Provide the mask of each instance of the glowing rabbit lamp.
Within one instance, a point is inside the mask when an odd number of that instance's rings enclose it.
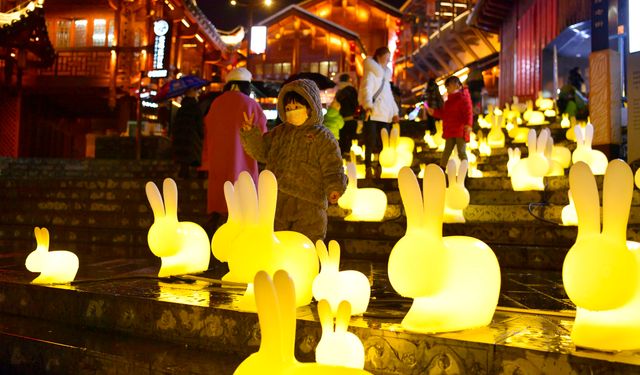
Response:
[[[34,232],[37,244],[36,249],[27,256],[25,264],[26,268],[31,272],[41,272],[31,283],[38,284],[67,283],[73,281],[79,268],[79,261],[77,256],[73,253],[69,251],[49,251],[50,236],[48,230],[45,228],[34,227]]]
[[[316,348],[316,362],[320,364],[346,367],[358,369],[363,369],[365,362],[365,353],[363,344],[355,334],[347,331],[351,314],[351,307],[349,301],[341,301],[335,312],[331,308],[328,301],[323,299],[318,302],[318,313],[322,327],[322,336]],[[334,315],[335,317],[335,327],[334,324]]]
[[[490,156],[492,152],[491,149],[491,148],[488,144],[486,139],[482,138],[480,141],[478,148],[479,152],[481,156]]]
[[[590,168],[584,163],[580,162],[573,165],[570,171],[570,185],[578,217],[578,235],[575,243],[568,252],[563,265],[563,283],[568,296],[577,306],[575,319],[571,337],[576,346],[611,351],[640,349],[640,244],[636,242],[626,241],[627,226],[633,193],[633,177],[630,167],[622,160],[614,160],[609,163],[604,179],[603,189],[602,232],[600,228],[600,212],[598,188]]]
[[[328,251],[323,241],[320,240],[316,242],[316,250],[321,263],[321,272],[314,278],[312,289],[314,298],[318,301],[326,300],[329,304],[331,313],[335,314],[340,312],[338,307],[342,301],[347,301],[352,309],[352,315],[358,315],[363,314],[367,309],[369,303],[371,290],[369,279],[363,273],[353,270],[339,271],[340,255],[340,247],[338,243],[333,240],[329,242]]]
[[[493,104],[489,104],[487,107],[487,114],[484,118],[485,121],[487,122],[488,126],[487,128],[490,128],[494,120],[494,111],[495,107]]]
[[[427,165],[422,192],[414,173],[408,168],[403,168],[400,172],[398,181],[402,200],[407,216],[407,232],[395,245],[389,257],[388,270],[389,280],[396,291],[403,296],[414,298],[412,306],[402,322],[403,328],[412,331],[426,333],[452,331],[484,326],[490,323],[497,305],[500,286],[500,269],[494,253],[485,243],[475,238],[464,236],[442,237],[442,222],[445,200],[445,180],[443,171],[436,165]]]
[[[562,116],[561,123],[560,121],[561,128],[565,128],[565,129],[570,127],[570,121],[567,113],[563,113]]]
[[[468,143],[467,144],[468,149],[473,150],[478,149],[479,143],[478,145],[477,137],[475,133],[471,132],[470,135],[470,139]]]
[[[464,223],[465,221],[463,211],[469,204],[470,200],[470,196],[469,192],[464,185],[465,178],[467,173],[468,165],[468,160],[462,160],[459,164],[459,168],[456,175],[456,160],[450,159],[447,165],[448,186],[445,195],[445,206],[443,220],[444,223]]]
[[[554,146],[552,137],[549,129],[545,127],[542,131],[548,134],[547,142],[546,143],[544,155],[547,160],[549,167],[546,176],[564,176],[564,168],[561,163],[553,158],[553,154]]]
[[[418,176],[420,179],[424,178],[425,168],[426,170],[426,164],[422,163],[420,165],[420,170]]]
[[[514,128],[515,126],[511,120],[508,120],[505,126],[505,130],[506,129],[508,134],[510,135],[510,133]]]
[[[530,100],[529,99],[526,103],[526,109],[523,113],[522,118],[525,122],[528,122],[533,111],[533,102]]]
[[[507,131],[510,138],[512,138],[511,144],[512,143],[526,143],[527,141],[529,129],[519,127],[517,123],[513,124],[512,125],[512,129]]]
[[[396,123],[392,125],[392,128],[396,128],[398,132],[397,149],[399,150],[403,150],[403,151],[412,155],[415,147],[415,143],[413,139],[409,137],[404,137],[400,136],[400,124]]]
[[[215,256],[221,251],[213,246],[227,247],[225,258],[229,266],[229,273],[223,276],[224,281],[236,282],[250,284],[240,302],[240,308],[251,311],[255,309],[251,281],[258,271],[263,270],[271,274],[280,268],[289,272],[297,286],[296,301],[297,306],[307,305],[312,299],[311,285],[319,269],[318,260],[313,243],[303,234],[292,231],[274,231],[273,227],[277,200],[277,181],[272,172],[266,170],[260,173],[257,190],[250,173],[241,172],[233,188],[225,188],[226,204],[238,204],[237,210],[241,213],[241,221],[237,235],[226,243],[219,241],[212,241],[212,250]],[[225,230],[225,223],[217,231]],[[234,208],[228,207],[230,213]]]
[[[570,150],[566,147],[553,145],[551,154],[551,158],[559,163],[563,168],[568,168],[571,164],[572,160],[572,154]]]
[[[562,212],[561,210],[562,225],[567,226],[577,226],[578,222],[576,210],[572,195],[571,194],[571,190],[568,190],[569,204],[563,207]]]
[[[507,166],[508,176],[511,177],[512,173],[513,170],[516,164],[520,161],[521,157],[521,152],[519,148],[515,147],[516,148],[508,148],[508,154],[509,160],[508,158]]]
[[[344,209],[350,209],[351,213],[345,217],[345,221],[381,221],[384,217],[387,206],[387,197],[384,191],[374,188],[364,188],[358,189],[355,166],[351,161],[347,166],[348,185],[344,193],[338,200],[338,205]]]
[[[364,146],[360,146],[357,139],[353,139],[355,140],[352,140],[352,144],[350,148],[350,151],[354,153],[355,153],[356,156],[361,156],[359,157],[364,158],[365,156]]]
[[[543,111],[545,118],[551,118],[555,117],[557,113],[556,112],[554,109],[547,109]]]
[[[364,179],[366,175],[366,168],[364,164],[358,164],[356,154],[352,151],[350,151],[350,162],[351,162],[355,165],[357,178],[360,179]],[[347,161],[343,159],[343,164],[345,175],[347,172]]]
[[[592,147],[593,134],[594,130],[592,125],[589,122],[583,130],[581,127],[576,127],[575,131],[577,146],[572,155],[572,160],[574,164],[580,161],[582,161],[589,165],[594,175],[603,175],[607,169],[608,160],[605,154],[598,150],[593,150]]]
[[[426,130],[423,139],[424,141],[430,149],[434,149],[438,147],[438,146],[435,142],[432,135],[431,135],[429,130]]]
[[[544,190],[544,182],[543,177],[548,173],[549,167],[549,163],[544,154],[548,135],[546,131],[541,131],[537,140],[535,130],[530,129],[529,134],[528,146],[529,152],[528,157],[520,159],[513,167],[511,174],[511,180],[513,191]]]
[[[166,178],[163,183],[163,189],[164,199],[155,183],[147,182],[145,189],[154,217],[154,222],[149,229],[147,238],[149,247],[152,253],[161,258],[162,265],[157,276],[161,277],[202,272],[208,269],[211,252],[208,236],[202,227],[192,222],[179,222],[177,214],[178,206],[178,190],[175,181],[170,178]]]
[[[405,149],[398,148],[399,131],[399,127],[393,127],[389,135],[386,129],[381,129],[382,150],[380,154],[381,178],[397,178],[398,171],[405,166],[410,166],[413,161],[413,152],[409,152]]]
[[[485,119],[483,115],[479,115],[477,121],[480,128],[489,129],[491,128],[491,123],[490,123]]]
[[[640,169],[636,171],[634,178],[635,183],[636,187],[640,188]]]
[[[487,141],[488,145],[492,148],[500,148],[504,147],[505,142],[505,138],[504,134],[502,130],[502,115],[496,115],[490,131],[487,136]],[[498,111],[498,109],[495,110]]]
[[[527,104],[525,103],[520,102],[518,97],[517,96],[513,96],[512,98],[512,102],[511,109],[516,111],[521,114],[525,112],[527,108]]]
[[[543,112],[537,111],[531,111],[529,115],[529,120],[528,118],[527,125],[530,126],[534,126],[543,125],[547,123]]]
[[[258,351],[252,354],[241,363],[235,371],[233,375],[254,375],[259,374],[282,375],[305,375],[309,374],[320,375],[362,375],[371,373],[364,370],[316,363],[302,363],[297,361],[294,354],[296,331],[296,294],[294,283],[285,270],[280,270],[274,273],[273,281],[267,272],[261,271],[255,275],[255,301],[257,309],[261,335],[260,334],[261,343]]]
[[[542,92],[539,92],[537,98],[535,102],[536,107],[541,111],[549,110],[554,108],[554,103],[553,99],[548,98],[544,98]]]

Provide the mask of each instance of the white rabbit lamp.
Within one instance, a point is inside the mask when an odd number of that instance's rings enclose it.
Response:
[[[563,207],[561,213],[562,225],[567,226],[578,226],[578,221],[577,214],[573,198],[571,194],[571,190],[568,191],[569,204]]]
[[[384,217],[387,206],[387,197],[383,190],[372,188],[365,188],[359,189],[357,186],[356,166],[351,162],[347,164],[347,170],[348,182],[347,187],[343,195],[338,199],[338,205],[344,209],[350,209],[351,213],[344,218],[348,221],[381,221]]]
[[[445,196],[445,184],[444,173],[436,164],[427,165],[422,192],[414,173],[408,168],[403,168],[400,172],[398,180],[402,199],[407,218],[407,232],[396,244],[389,257],[388,270],[389,279],[394,289],[403,296],[414,298],[412,306],[402,322],[404,328],[411,331],[426,333],[453,331],[483,326],[490,323],[497,305],[500,287],[500,269],[493,251],[483,242],[475,238],[463,236],[442,237],[442,226]]]
[[[308,305],[312,298],[311,286],[319,268],[318,259],[312,242],[303,234],[292,231],[282,231],[274,232],[274,221],[277,198],[277,181],[272,172],[265,170],[260,173],[257,190],[250,174],[245,171],[241,172],[233,189],[225,189],[225,195],[233,192],[234,198],[230,199],[226,195],[227,203],[237,203],[240,212],[241,222],[237,224],[240,229],[235,237],[229,236],[229,243],[212,241],[212,245],[226,247],[226,251],[212,247],[213,254],[226,254],[225,259],[229,266],[229,273],[223,276],[224,281],[245,283],[249,285],[239,305],[242,309],[251,311],[255,309],[252,280],[257,272],[263,270],[272,275],[277,269],[283,269],[290,273],[297,287],[296,302],[298,306]],[[226,223],[217,230],[221,231],[231,223]],[[229,207],[230,214],[236,208]]]
[[[535,126],[542,125],[547,123],[546,120],[544,113],[539,111],[531,111],[529,114],[529,118],[527,122],[528,127],[529,126]]]
[[[487,141],[488,145],[492,148],[500,148],[504,147],[505,143],[505,137],[502,128],[503,117],[502,112],[497,112],[500,110],[496,108],[495,114],[491,128],[487,136]]]
[[[254,375],[261,374],[278,375],[282,374],[293,375],[323,374],[330,375],[361,375],[370,373],[364,370],[316,363],[301,363],[296,360],[294,353],[296,329],[296,294],[293,281],[285,271],[279,270],[274,274],[273,281],[264,270],[257,273],[254,280],[255,288],[255,302],[257,307],[261,336],[260,350],[252,354],[241,363],[235,371],[233,375]]]
[[[208,268],[211,253],[209,240],[208,236],[202,227],[192,222],[179,222],[177,214],[178,200],[178,191],[175,181],[170,178],[166,178],[163,183],[164,199],[154,182],[146,182],[146,194],[154,215],[154,222],[148,232],[148,245],[153,254],[161,258],[162,264],[158,274],[159,277],[202,272]]]
[[[479,115],[477,121],[480,128],[489,129],[491,128],[491,124],[485,119],[483,115]]]
[[[405,166],[411,166],[413,159],[413,152],[399,147],[399,127],[394,126],[389,134],[385,128],[381,129],[382,150],[380,153],[379,160],[381,168],[381,178],[397,178],[398,171]]]
[[[465,178],[467,173],[468,165],[468,161],[463,159],[460,163],[459,169],[456,176],[456,163],[453,159],[449,159],[447,166],[447,174],[449,183],[445,195],[444,223],[464,223],[465,221],[463,210],[469,205],[470,199],[469,192],[464,185]]]
[[[338,312],[338,306],[342,300],[350,303],[353,315],[359,315],[364,313],[367,309],[369,302],[371,290],[368,278],[360,272],[352,270],[343,271],[339,271],[340,255],[340,247],[338,243],[333,240],[329,242],[328,251],[323,241],[320,240],[316,242],[316,250],[321,263],[321,271],[315,278],[313,282],[312,289],[314,298],[318,301],[327,300],[334,315]]]
[[[508,154],[509,160],[508,158],[507,166],[508,176],[511,177],[514,168],[516,164],[520,161],[521,157],[521,152],[519,148],[515,147],[516,148],[508,148]]]
[[[548,170],[546,176],[564,176],[565,173],[564,168],[561,163],[557,160],[553,158],[553,150],[557,148],[554,146],[552,137],[549,129],[545,127],[542,131],[548,134],[544,155],[547,160],[549,169]]]
[[[549,163],[544,154],[546,148],[546,144],[549,134],[545,131],[541,131],[537,140],[535,130],[530,129],[528,145],[529,153],[527,157],[519,160],[513,167],[511,174],[511,180],[513,191],[544,190],[545,187],[543,177],[549,172]]]
[[[350,150],[352,152],[357,156],[364,158],[365,156],[364,146],[360,146],[358,143],[358,140],[354,139],[353,141],[352,139],[352,144]]]
[[[604,179],[603,192],[603,209],[602,232],[600,228],[600,212],[598,188],[590,168],[583,161],[573,165],[570,171],[570,186],[578,216],[578,235],[575,243],[567,254],[563,266],[563,281],[567,294],[577,307],[571,337],[576,346],[611,351],[640,349],[640,243],[625,240],[633,190],[633,177],[630,167],[622,160],[614,160],[609,163]]]
[[[400,136],[400,124],[396,123],[391,126],[393,128],[399,129],[398,130],[397,150],[402,150],[406,153],[412,155],[415,147],[415,143],[413,139],[409,137],[404,137]]]
[[[334,313],[328,301],[323,299],[318,302],[317,308],[322,327],[322,336],[316,348],[316,362],[319,364],[348,367],[358,369],[363,369],[365,362],[365,353],[363,345],[359,338],[354,334],[347,331],[349,322],[351,315],[351,307],[349,302],[345,301],[340,302],[339,306]],[[334,315],[335,317],[335,327],[334,324]]]
[[[571,126],[568,113],[563,113],[562,116],[561,123],[560,121],[561,128],[567,129]]]
[[[603,175],[607,169],[608,160],[605,154],[598,150],[592,150],[592,144],[594,129],[592,124],[588,123],[584,129],[584,131],[581,127],[575,126],[575,133],[577,146],[572,155],[572,159],[573,163],[577,163],[578,161],[582,161],[589,165],[594,175]]]
[[[48,230],[45,228],[34,227],[34,232],[36,239],[37,245],[36,249],[27,256],[25,264],[26,268],[31,272],[41,272],[31,283],[38,284],[67,283],[73,281],[77,273],[79,266],[79,261],[77,256],[73,253],[69,251],[49,251],[49,245],[50,239]]]
[[[391,137],[387,129],[383,128],[381,131],[382,149],[379,155],[379,161],[382,168],[392,168],[396,163],[396,149],[397,135],[394,138],[393,134],[398,134],[393,128],[391,131]]]

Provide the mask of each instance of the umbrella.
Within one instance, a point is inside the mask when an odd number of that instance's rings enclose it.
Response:
[[[187,75],[180,78],[172,80],[166,83],[159,89],[157,94],[154,99],[156,102],[180,96],[186,93],[189,89],[199,88],[208,84],[208,81],[196,76],[191,75]]]
[[[318,73],[310,72],[302,72],[291,75],[283,84],[283,85],[297,79],[308,79],[314,81],[317,85],[320,90],[324,90],[332,88],[336,86],[336,83],[326,76],[322,74]]]

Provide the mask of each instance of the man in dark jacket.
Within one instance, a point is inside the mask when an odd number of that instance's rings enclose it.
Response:
[[[200,167],[204,132],[203,125],[203,116],[197,101],[197,97],[198,93],[196,89],[190,89],[185,95],[181,102],[181,106],[177,112],[171,128],[170,134],[173,139],[173,149],[175,161],[180,165],[178,177],[183,178],[189,177],[190,173],[190,167]]]
[[[339,140],[340,148],[342,153],[347,153],[350,151],[352,140],[356,138],[357,120],[354,116],[358,105],[358,95],[357,91],[351,82],[351,77],[348,73],[344,73],[339,76],[338,91],[336,92],[335,99],[340,105],[340,114],[344,120],[344,125],[339,132]]]

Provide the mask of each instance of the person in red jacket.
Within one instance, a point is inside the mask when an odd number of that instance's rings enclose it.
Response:
[[[443,123],[443,138],[446,140],[444,152],[441,159],[440,166],[444,169],[453,150],[454,145],[457,147],[458,155],[461,160],[466,160],[466,142],[469,142],[470,133],[472,129],[473,118],[472,105],[471,99],[468,90],[464,88],[459,78],[455,76],[450,76],[445,81],[445,85],[448,95],[448,97],[443,107],[439,109],[427,108],[429,115],[442,119]]]

